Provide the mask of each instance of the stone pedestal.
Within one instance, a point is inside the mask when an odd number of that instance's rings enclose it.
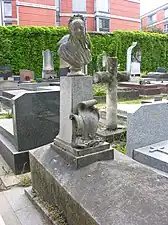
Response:
[[[79,149],[73,146],[72,142],[73,136],[73,123],[71,119],[70,120],[70,115],[76,113],[77,108],[76,108],[79,103],[89,101],[93,99],[92,77],[88,76],[70,76],[68,77],[61,77],[60,84],[60,130],[58,135],[51,146],[56,152],[60,155],[70,164],[77,169],[92,163],[96,161],[112,159],[114,158],[113,149],[110,149],[110,144],[102,141],[98,144],[91,147],[86,147]],[[84,125],[85,123],[87,121],[84,121]],[[89,125],[92,126],[92,124]],[[92,129],[92,127],[89,128]]]
[[[61,77],[60,80],[60,129],[59,133],[58,138],[59,139],[69,144],[71,144],[72,140],[72,122],[69,118],[71,114],[75,112],[75,108],[80,102],[89,100],[93,99],[92,78],[93,77],[87,76],[77,76],[71,77],[73,76],[69,77]]]

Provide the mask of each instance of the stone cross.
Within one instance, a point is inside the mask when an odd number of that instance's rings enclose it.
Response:
[[[102,72],[98,72],[94,74],[94,79],[93,77],[94,83],[104,83],[107,85],[106,104],[106,129],[109,130],[116,130],[117,128],[117,82],[117,69],[118,61],[116,57],[107,57],[107,71]],[[104,59],[103,59],[104,61],[106,60]]]

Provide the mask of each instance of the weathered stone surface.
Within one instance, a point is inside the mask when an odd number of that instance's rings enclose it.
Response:
[[[30,152],[30,158],[32,175],[33,189],[37,191],[43,199],[51,204],[58,204],[60,208],[64,213],[67,219],[69,225],[110,225],[114,224],[121,225],[147,225],[151,224],[156,225],[167,225],[168,217],[168,197],[167,195],[168,179],[158,174],[150,169],[123,155],[118,155],[119,153],[115,152],[115,160],[98,162],[78,170],[74,170],[57,154],[47,145]]]
[[[127,153],[131,158],[132,156],[133,150],[142,147],[159,142],[164,141],[168,139],[168,106],[167,102],[155,102],[152,104],[146,104],[142,105],[139,109],[132,113],[128,113],[127,122]]]
[[[60,80],[60,108],[60,129],[59,133],[58,138],[70,144],[71,144],[72,140],[72,122],[69,117],[74,112],[75,112],[76,107],[80,102],[89,100],[93,99],[92,82],[92,77],[86,76],[76,76],[74,77],[61,77]]]
[[[93,163],[97,161],[108,160],[114,159],[114,150],[110,148],[110,144],[106,143],[103,143],[95,147],[92,147],[84,149],[78,149],[72,148],[69,144],[69,146],[57,139],[56,139],[54,144],[51,145],[53,150],[57,153],[64,159],[68,162],[67,163],[73,166],[73,168],[78,169]]]

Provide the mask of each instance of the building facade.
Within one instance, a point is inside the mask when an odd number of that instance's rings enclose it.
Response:
[[[22,26],[67,26],[68,21],[71,16],[78,13],[82,14],[86,18],[87,31],[106,31],[110,32],[116,30],[140,30],[140,0],[0,0],[0,25],[7,25],[16,24]]]
[[[166,33],[168,33],[168,3],[166,4],[165,4],[141,16],[141,27],[144,28],[151,27],[155,27],[159,28],[165,32]]]

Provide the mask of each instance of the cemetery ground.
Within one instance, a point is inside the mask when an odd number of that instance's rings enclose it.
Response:
[[[28,174],[23,174],[15,176],[1,157],[0,158],[0,201],[3,205],[0,210],[0,214],[2,217],[6,225],[30,225],[35,224],[40,225],[44,225],[51,224],[44,221],[43,216],[43,211],[47,211],[48,217],[53,219],[59,221],[58,225],[66,225],[66,221],[59,210],[45,202],[41,201],[36,195],[37,200],[36,205],[38,201],[38,203],[43,210],[42,214],[37,211],[35,207],[24,193],[25,187],[31,186],[31,180]],[[142,100],[150,100],[154,98],[151,96],[147,97],[143,96],[136,99],[124,99],[118,98],[118,107],[122,109],[123,108],[128,107],[126,108],[136,107],[140,104]],[[114,140],[112,144],[115,149],[124,154],[126,154],[126,132]],[[0,115],[0,119],[9,119],[14,116],[10,113],[4,113]],[[98,101],[97,106],[100,110],[105,108],[105,101]],[[119,158],[122,162],[123,159],[121,154],[115,151],[115,156]],[[104,96],[105,92],[101,93],[102,92],[97,90],[98,96]],[[102,87],[97,87],[101,90]],[[127,161],[127,157],[125,155],[126,159]],[[165,99],[165,97],[162,98]]]
[[[31,203],[27,198],[24,193],[24,188],[31,185],[31,183],[30,174],[26,174],[17,176],[14,175],[9,167],[0,155],[0,201],[1,205],[0,210],[0,214],[3,220],[5,225],[26,225],[31,224],[46,225],[43,218],[42,217]],[[1,225],[1,221],[0,219],[0,223]]]

